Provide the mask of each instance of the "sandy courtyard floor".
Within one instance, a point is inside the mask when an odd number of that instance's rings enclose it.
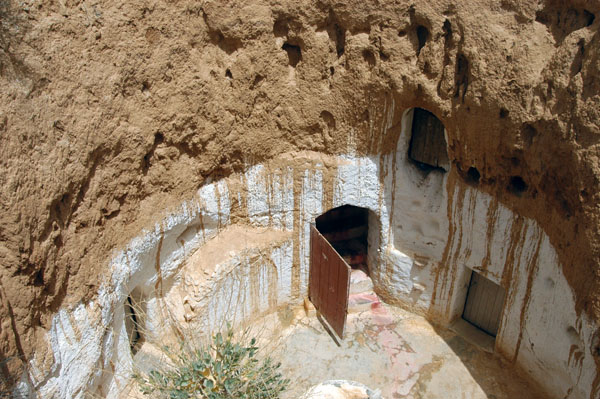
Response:
[[[315,316],[307,316],[302,308],[281,310],[257,322],[263,326],[261,339],[272,356],[282,363],[282,372],[292,380],[292,385],[282,398],[298,398],[312,386],[327,380],[345,379],[360,382],[375,390],[380,390],[384,399],[408,398],[447,399],[486,399],[545,398],[497,356],[483,350],[452,331],[436,329],[422,317],[379,302],[376,296],[369,294],[359,294],[359,298],[351,296],[351,300],[362,302],[362,309],[348,315],[345,338],[338,347]]]
[[[282,395],[282,399],[300,398],[311,387],[328,380],[348,380],[361,383],[374,390],[379,390],[384,399],[542,399],[547,396],[540,393],[506,362],[475,342],[492,343],[494,339],[464,322],[456,329],[460,334],[448,329],[436,328],[423,317],[381,302],[372,291],[372,283],[364,273],[353,271],[348,315],[344,340],[336,343],[318,319],[314,310],[308,312],[301,306],[283,308],[252,321],[246,337],[256,337],[261,352],[282,363],[281,371],[291,382],[289,389]],[[144,344],[136,356],[136,363],[144,369],[162,361],[152,345]],[[144,398],[135,388],[126,397]]]

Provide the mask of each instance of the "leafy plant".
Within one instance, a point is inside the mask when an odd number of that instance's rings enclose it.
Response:
[[[174,352],[168,347],[162,347],[165,353],[171,361],[171,365],[161,370],[153,370],[145,375],[135,374],[133,378],[137,381],[140,391],[145,395],[153,395],[161,398],[178,399],[198,398],[219,399],[226,398],[265,399],[276,398],[289,386],[289,380],[283,378],[279,370],[280,364],[274,362],[268,357],[260,361],[257,357],[258,348],[253,337],[247,345],[234,341],[233,330],[229,326],[225,335],[218,333],[212,337],[212,343],[197,349],[190,349],[186,342],[181,342],[178,351]]]

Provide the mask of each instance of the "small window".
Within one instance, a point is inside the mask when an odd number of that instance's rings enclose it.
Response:
[[[441,121],[429,111],[419,108],[415,108],[414,111],[411,132],[411,138],[409,148],[409,157],[419,168],[427,171],[434,170],[448,171],[450,166],[447,151],[447,146],[444,133],[445,129]]]

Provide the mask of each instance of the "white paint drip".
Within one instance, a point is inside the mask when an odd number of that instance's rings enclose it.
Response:
[[[310,223],[323,212],[322,203],[323,205],[323,175],[320,169],[323,165],[317,164],[315,170],[306,170],[303,175],[301,196],[300,201],[300,227],[298,230],[298,237],[300,257],[300,287],[301,295],[307,293],[308,287],[308,278],[310,254]]]

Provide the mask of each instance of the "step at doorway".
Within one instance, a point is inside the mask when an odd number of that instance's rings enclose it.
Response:
[[[496,284],[473,270],[472,273],[462,318],[478,328],[492,336],[496,337],[499,327],[504,304],[505,294],[504,290],[500,285]]]

